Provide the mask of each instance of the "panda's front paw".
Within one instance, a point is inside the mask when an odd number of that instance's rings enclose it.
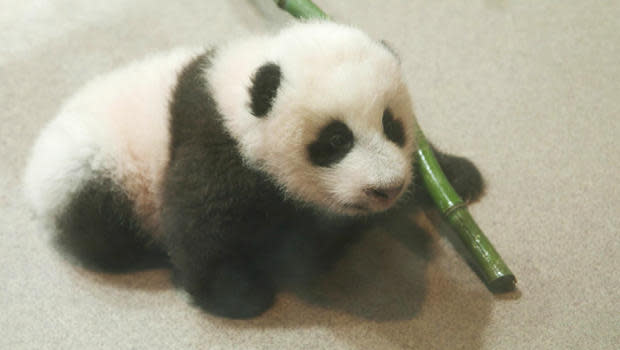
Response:
[[[483,178],[476,166],[469,160],[465,158],[453,156],[445,156],[446,158],[450,158],[444,170],[453,187],[465,202],[473,202],[478,200],[483,195],[485,186]]]
[[[483,195],[485,187],[484,180],[480,172],[473,162],[466,158],[447,154],[440,151],[433,147],[437,159],[443,171],[455,190],[462,198],[466,202],[473,202],[477,200]]]
[[[270,279],[251,268],[241,265],[228,264],[220,266],[205,280],[199,282],[199,288],[195,282],[185,287],[193,298],[196,304],[208,312],[218,316],[236,319],[245,319],[259,316],[273,305],[275,298],[275,289]]]

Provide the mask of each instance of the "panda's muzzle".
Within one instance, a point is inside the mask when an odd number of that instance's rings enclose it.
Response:
[[[404,186],[404,181],[396,185],[384,187],[371,187],[364,189],[364,193],[373,201],[378,202],[382,204],[390,204],[399,196],[402,191]]]

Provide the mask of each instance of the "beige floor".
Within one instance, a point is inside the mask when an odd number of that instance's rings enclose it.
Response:
[[[620,62],[620,1],[430,1],[395,0],[317,1],[330,15],[361,27],[377,38],[387,38],[401,55],[421,125],[442,149],[471,157],[481,169],[489,184],[486,197],[472,207],[472,212],[519,277],[519,291],[501,297],[490,294],[446,239],[447,229],[419,215],[409,219],[427,228],[425,233],[393,226],[370,233],[330,275],[331,284],[320,299],[291,294],[281,295],[273,309],[257,320],[232,322],[208,316],[188,305],[185,296],[170,285],[168,271],[157,270],[125,275],[108,275],[85,271],[67,262],[50,246],[50,233],[36,223],[19,196],[19,175],[37,130],[54,115],[61,101],[89,78],[148,53],[177,46],[218,43],[251,32],[276,29],[289,19],[267,0],[107,1],[0,1],[0,303],[0,349],[499,349],[618,349],[620,342]]]

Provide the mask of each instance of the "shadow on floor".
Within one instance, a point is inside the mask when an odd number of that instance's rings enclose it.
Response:
[[[261,317],[247,321],[235,321],[219,319],[207,315],[207,322],[219,322],[222,326],[252,330],[264,328],[293,328],[319,326],[328,328],[353,348],[368,349],[370,339],[376,338],[377,343],[389,343],[399,348],[454,348],[455,344],[461,344],[467,348],[476,349],[482,346],[481,335],[488,322],[495,298],[478,280],[472,280],[472,275],[467,273],[467,284],[452,277],[453,271],[446,271],[437,263],[429,263],[446,255],[440,243],[441,234],[434,227],[442,227],[441,223],[431,222],[424,211],[411,212],[410,208],[404,208],[393,215],[380,221],[363,236],[337,264],[333,270],[329,272],[313,287],[294,290],[279,301],[274,308]],[[360,336],[359,328],[364,329],[364,335]],[[469,270],[461,265],[459,269]]]

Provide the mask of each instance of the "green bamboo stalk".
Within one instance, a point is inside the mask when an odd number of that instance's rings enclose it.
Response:
[[[451,185],[441,169],[427,140],[420,127],[416,124],[416,138],[418,145],[418,155],[417,164],[418,172],[422,176],[425,187],[440,211],[458,234],[467,249],[471,254],[482,278],[492,292],[503,292],[513,290],[516,284],[516,278],[494,247],[479,227],[467,209],[466,204]]]
[[[274,0],[277,5],[282,9],[288,12],[297,18],[317,18],[328,19],[328,16],[317,6],[311,1],[303,0]]]
[[[422,177],[425,186],[436,205],[458,235],[470,253],[483,280],[492,292],[503,292],[513,290],[516,284],[516,279],[514,275],[477,224],[467,209],[466,204],[450,184],[439,165],[428,141],[416,122],[416,138],[418,145],[416,168]],[[317,18],[329,18],[326,14],[310,0],[273,0],[278,6],[298,18],[306,19]]]

